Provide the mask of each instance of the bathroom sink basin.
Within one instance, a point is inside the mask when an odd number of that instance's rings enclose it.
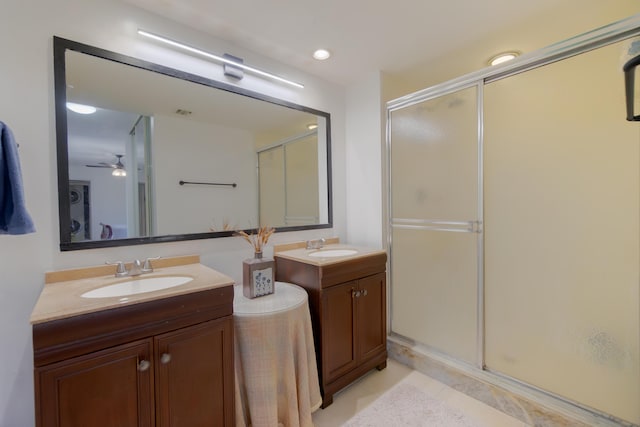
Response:
[[[320,250],[309,254],[310,257],[318,257],[316,258],[325,257],[330,258],[335,257],[339,257],[353,255],[357,253],[357,250],[351,249],[332,249],[328,250]]]
[[[128,296],[171,288],[185,284],[193,280],[193,277],[179,276],[161,276],[159,277],[154,277],[140,278],[126,281],[104,286],[87,292],[81,295],[84,298],[102,298]]]

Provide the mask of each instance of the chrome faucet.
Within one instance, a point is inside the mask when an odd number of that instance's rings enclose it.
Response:
[[[321,249],[324,245],[326,241],[324,237],[319,239],[306,241],[306,249]]]
[[[142,264],[140,260],[136,259],[132,262],[132,266],[131,268],[128,272],[129,276],[137,276],[142,274],[143,273]]]
[[[153,268],[151,264],[151,260],[159,259],[161,257],[156,257],[154,258],[148,258],[142,263],[139,259],[135,259],[132,263],[131,269],[127,270],[125,265],[123,261],[118,261],[114,263],[106,262],[106,264],[112,265],[116,265],[115,277],[136,276],[147,273],[153,272]]]
[[[114,263],[108,261],[104,263],[110,265],[115,265],[116,267],[115,277],[121,277],[128,276],[128,272],[123,262],[122,261],[118,261]]]
[[[141,270],[141,273],[150,273],[154,271],[151,262],[152,260],[156,260],[161,258],[159,255],[158,257],[148,258],[146,258],[146,259],[143,266]]]

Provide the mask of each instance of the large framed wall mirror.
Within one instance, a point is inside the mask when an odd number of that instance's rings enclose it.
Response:
[[[330,124],[330,114],[239,88],[235,86],[54,36],[54,59],[60,227],[60,249],[70,250],[231,236],[235,230],[249,230],[261,226],[273,226],[280,232],[332,227]]]

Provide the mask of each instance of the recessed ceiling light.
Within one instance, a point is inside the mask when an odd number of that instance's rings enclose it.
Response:
[[[331,54],[328,50],[324,49],[317,49],[313,54],[313,58],[317,60],[324,60],[328,59],[331,55]]]
[[[69,102],[67,102],[66,105],[68,109],[74,112],[81,114],[92,114],[96,112],[97,108],[92,106],[80,104]]]
[[[516,57],[520,55],[520,53],[515,51],[510,51],[512,52],[504,52],[497,55],[496,55],[489,60],[489,65],[493,66],[496,65],[515,59]]]

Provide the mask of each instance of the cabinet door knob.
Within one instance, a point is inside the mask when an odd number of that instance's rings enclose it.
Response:
[[[360,297],[361,292],[358,290],[353,290],[352,293],[352,297],[358,298],[359,297]]]
[[[362,289],[362,296],[367,296],[368,292],[365,288],[363,291]]]
[[[163,353],[160,358],[160,360],[162,364],[166,364],[170,362],[171,360],[171,355],[168,353]]]
[[[148,370],[150,366],[150,362],[147,360],[143,360],[140,360],[138,364],[138,370],[142,372]]]

